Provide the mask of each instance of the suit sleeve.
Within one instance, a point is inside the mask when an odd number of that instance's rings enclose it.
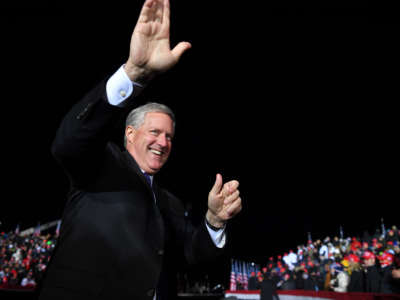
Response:
[[[103,81],[88,93],[80,102],[73,106],[62,121],[52,145],[52,154],[65,170],[74,186],[79,187],[85,184],[90,179],[91,174],[95,174],[97,166],[101,156],[104,155],[105,149],[112,133],[113,125],[123,114],[125,110],[121,108],[109,104],[106,94],[106,81]]]
[[[190,244],[186,246],[185,256],[190,263],[201,264],[199,263],[212,261],[225,254],[226,253],[225,248],[218,248],[213,241],[203,221],[201,223],[198,227],[194,229],[193,234],[189,238]]]
[[[166,195],[167,202],[161,203],[160,208],[163,212],[163,216],[168,219],[164,220],[168,222],[175,231],[176,240],[175,238],[174,240],[179,242],[183,248],[185,260],[188,264],[199,264],[203,262],[210,262],[226,254],[227,244],[222,248],[218,248],[211,237],[206,226],[205,222],[200,222],[199,226],[194,226],[189,217],[185,217],[185,212],[181,200],[170,193],[164,190],[164,194]]]

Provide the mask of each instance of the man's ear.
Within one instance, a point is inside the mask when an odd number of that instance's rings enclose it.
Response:
[[[125,130],[125,132],[126,140],[127,144],[133,143],[135,137],[136,131],[136,130],[133,126],[129,125],[128,125]]]

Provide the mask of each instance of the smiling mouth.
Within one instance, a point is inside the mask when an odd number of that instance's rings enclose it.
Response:
[[[163,151],[156,150],[154,149],[150,149],[150,153],[151,152],[156,155],[161,156],[163,153]]]

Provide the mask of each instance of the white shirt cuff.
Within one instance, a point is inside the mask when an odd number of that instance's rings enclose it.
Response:
[[[206,225],[207,229],[216,247],[221,248],[222,248],[225,246],[226,240],[225,227],[224,227],[217,231],[212,230],[206,223]]]
[[[124,69],[122,65],[109,79],[106,84],[106,91],[108,102],[112,105],[122,107],[128,104],[126,99],[129,98],[133,92],[134,96],[138,95],[143,88],[143,86],[137,83],[131,81]]]

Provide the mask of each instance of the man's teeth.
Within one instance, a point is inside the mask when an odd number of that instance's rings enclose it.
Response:
[[[151,149],[150,151],[155,154],[157,155],[161,155],[163,153],[160,151],[156,151],[158,150]]]

